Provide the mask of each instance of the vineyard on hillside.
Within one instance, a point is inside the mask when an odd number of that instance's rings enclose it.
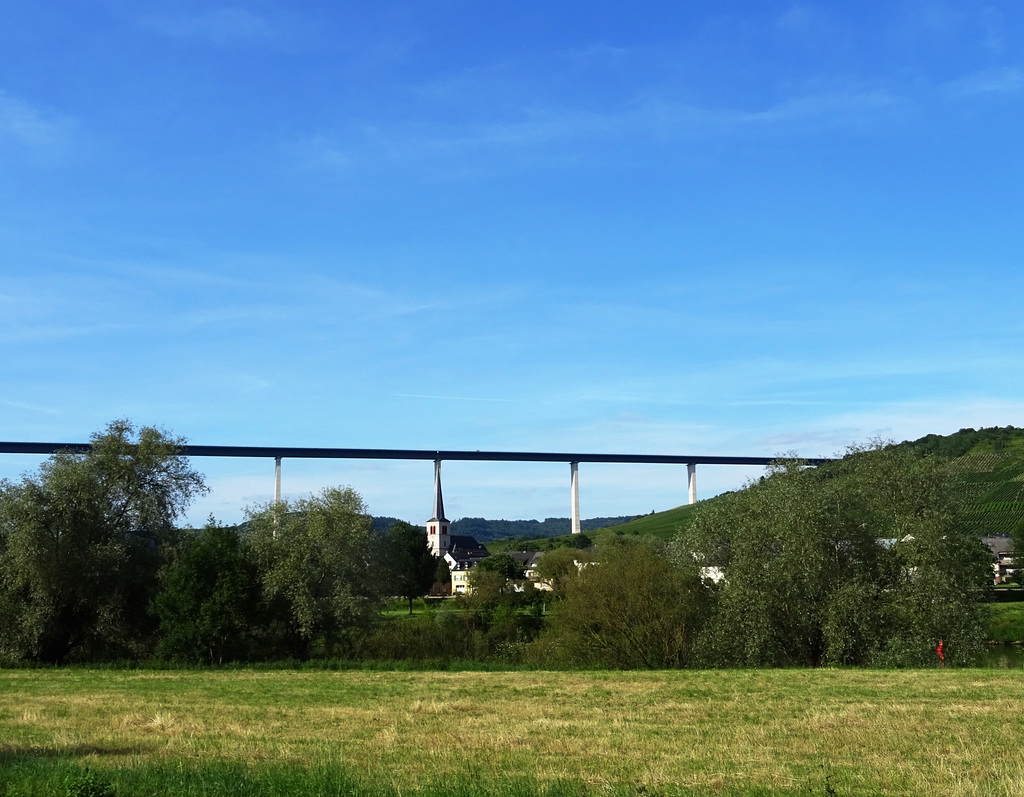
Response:
[[[967,508],[966,517],[971,531],[981,536],[1009,535],[1024,516],[1024,430],[1010,427],[987,429],[965,429],[953,435],[940,437],[933,435],[900,445],[912,447],[920,453],[951,457],[953,467],[960,480],[962,494]]]

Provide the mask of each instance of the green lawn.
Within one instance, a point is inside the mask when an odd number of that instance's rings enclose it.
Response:
[[[1013,602],[1009,603],[993,603],[985,608],[988,613],[987,624],[988,638],[992,641],[1007,644],[1024,642],[1024,602]]]
[[[633,535],[650,536],[667,541],[672,540],[681,528],[687,526],[691,523],[696,505],[684,505],[666,511],[638,517],[624,524],[591,533],[593,537],[599,536],[603,533],[620,533],[624,535]]]
[[[212,794],[409,794],[522,795],[823,794],[1024,795],[1024,719],[1024,672],[984,670],[873,671],[857,670],[756,670],[644,672],[496,672],[124,671],[72,669],[0,671],[0,795],[87,794],[85,773],[116,795]]]

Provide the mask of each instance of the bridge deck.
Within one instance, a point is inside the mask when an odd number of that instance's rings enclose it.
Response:
[[[613,454],[481,451],[299,447],[253,446],[215,446],[186,444],[180,448],[181,455],[199,457],[275,458],[336,459],[507,461],[530,462],[571,462],[649,464],[740,465],[765,466],[779,458],[777,457],[637,454]],[[49,455],[61,450],[83,453],[92,447],[89,443],[0,442],[0,453],[35,454]],[[821,458],[803,460],[813,466],[830,460]]]

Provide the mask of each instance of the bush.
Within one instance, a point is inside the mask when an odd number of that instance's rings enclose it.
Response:
[[[530,662],[578,666],[608,666],[626,668],[663,668],[683,666],[689,661],[692,643],[703,623],[707,604],[706,591],[697,577],[671,565],[658,545],[649,541],[626,538],[612,538],[595,553],[595,561],[577,570],[576,576],[565,579],[561,587],[563,598],[553,603],[548,626],[527,654]]]

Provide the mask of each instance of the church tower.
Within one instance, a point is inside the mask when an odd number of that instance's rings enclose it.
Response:
[[[440,476],[441,460],[437,459],[435,463],[435,475],[433,516],[426,524],[428,544],[432,553],[439,558],[443,557],[450,547],[449,521],[445,518]]]

